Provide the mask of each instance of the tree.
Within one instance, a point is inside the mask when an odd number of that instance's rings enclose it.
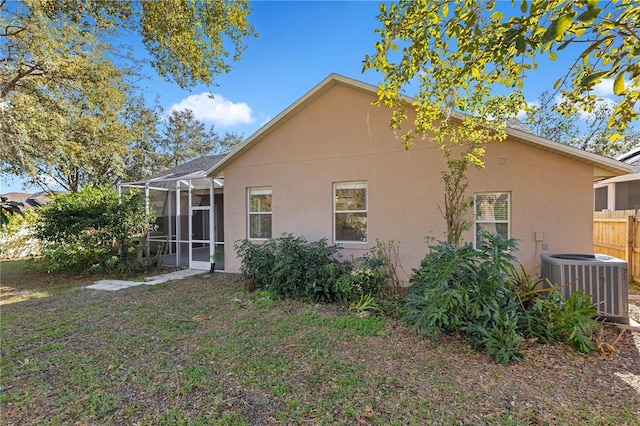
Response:
[[[212,84],[214,76],[229,71],[228,59],[238,60],[245,48],[244,39],[255,34],[247,19],[251,8],[247,0],[188,2],[176,0],[143,0],[137,3],[126,0],[27,0],[20,2],[0,1],[1,45],[3,73],[0,82],[0,101],[4,101],[10,92],[23,89],[27,81],[46,81],[63,83],[67,80],[78,81],[73,65],[81,62],[84,49],[83,37],[96,37],[105,42],[132,32],[138,33],[152,58],[151,64],[161,76],[174,81],[182,87],[188,87],[199,83]]]
[[[634,130],[628,126],[623,133],[621,138],[611,142],[611,133],[614,131],[607,126],[608,120],[612,113],[613,107],[607,103],[600,103],[592,113],[573,113],[568,116],[559,113],[554,107],[555,100],[550,92],[543,92],[536,101],[527,111],[525,121],[536,135],[605,156],[615,157],[626,152],[640,144],[640,132]]]
[[[432,140],[440,144],[448,161],[443,180],[458,176],[446,187],[444,215],[448,224],[447,234],[450,242],[455,240],[457,225],[451,227],[449,211],[455,212],[462,227],[470,220],[464,215],[470,205],[469,198],[452,196],[449,191],[465,189],[467,165],[481,166],[485,143],[494,140],[503,140],[506,136],[506,122],[526,106],[522,90],[527,73],[537,67],[539,55],[548,55],[552,60],[557,58],[558,52],[570,46],[587,46],[577,56],[576,61],[556,83],[556,89],[566,98],[559,108],[567,115],[579,108],[589,111],[594,110],[597,98],[588,91],[605,78],[614,78],[614,91],[620,98],[609,121],[609,127],[622,131],[637,114],[633,109],[640,95],[640,68],[638,64],[638,23],[640,19],[640,5],[614,0],[602,6],[594,0],[523,0],[520,4],[520,13],[505,18],[503,13],[495,10],[495,1],[401,0],[388,4],[381,4],[379,40],[375,45],[375,55],[365,57],[363,70],[374,69],[384,74],[384,80],[379,86],[378,103],[393,109],[391,128],[400,131],[406,148],[412,147],[416,137]],[[416,111],[412,127],[402,129],[402,125],[409,117],[408,109]],[[403,96],[408,93],[416,96],[412,99]]]
[[[174,167],[180,164],[203,155],[225,152],[240,142],[242,137],[233,133],[227,133],[222,137],[215,133],[212,125],[207,131],[205,124],[196,119],[192,111],[188,109],[174,110],[163,123],[163,129],[160,137],[158,147],[164,156],[165,168]]]
[[[621,131],[639,114],[633,109],[640,97],[640,51],[637,47],[640,42],[640,4],[617,0],[602,4],[594,0],[522,0],[519,12],[507,17],[495,9],[496,1],[403,0],[388,6],[382,4],[379,19],[383,24],[375,56],[365,58],[365,68],[379,69],[386,77],[380,88],[380,99],[394,107],[398,104],[398,96],[409,82],[417,82],[419,95],[417,129],[419,135],[422,120],[431,118],[428,107],[439,109],[450,105],[462,111],[478,112],[468,109],[500,86],[510,91],[505,100],[522,102],[522,88],[528,72],[537,67],[540,55],[546,55],[554,61],[568,46],[581,48],[572,65],[559,76],[555,87],[564,98],[558,109],[567,114],[582,109],[589,112],[595,110],[597,98],[590,90],[605,78],[613,79],[613,90],[619,99],[609,120],[609,127]],[[448,103],[452,94],[456,96],[454,106]],[[501,102],[498,106],[513,106],[507,102]]]
[[[111,42],[131,32],[139,33],[159,74],[183,87],[191,86],[199,82],[212,83],[215,75],[229,70],[228,59],[237,60],[244,49],[243,40],[254,32],[247,20],[250,5],[244,0],[220,2],[144,1],[136,3],[125,0],[102,1],[98,0],[30,0],[15,2],[0,0],[0,163],[2,171],[20,175],[47,189],[47,181],[42,177],[52,178],[64,188],[75,191],[84,183],[113,183],[131,169],[132,157],[127,152],[129,147],[151,146],[153,126],[148,126],[148,118],[153,112],[145,111],[144,103],[135,102],[137,94],[132,83],[137,76],[136,63],[127,52]]]

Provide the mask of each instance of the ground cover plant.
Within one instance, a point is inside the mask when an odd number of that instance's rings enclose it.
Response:
[[[268,290],[249,291],[240,276],[229,274],[205,274],[179,281],[112,292],[83,289],[81,279],[64,284],[64,279],[27,290],[44,294],[2,305],[0,403],[3,424],[138,424],[143,425],[196,424],[272,425],[281,424],[358,424],[366,425],[447,424],[551,424],[636,425],[640,414],[640,335],[627,332],[620,338],[612,356],[580,354],[561,344],[548,344],[526,347],[523,361],[503,366],[470,347],[458,333],[444,335],[436,342],[428,341],[394,318],[371,315],[361,318],[345,306],[275,298]],[[11,262],[1,262],[2,285],[17,289],[29,282],[30,269],[12,270]],[[605,327],[602,338],[610,343],[620,335],[616,327]]]

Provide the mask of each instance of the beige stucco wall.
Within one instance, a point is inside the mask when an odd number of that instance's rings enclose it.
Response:
[[[373,94],[337,84],[224,169],[225,258],[227,271],[238,272],[240,264],[233,249],[233,242],[247,237],[247,187],[272,186],[273,236],[288,233],[303,235],[309,240],[325,238],[332,242],[333,183],[343,181],[368,181],[368,244],[346,244],[344,256],[359,256],[375,244],[376,239],[399,241],[402,265],[408,274],[428,252],[425,237],[444,239],[445,224],[438,207],[443,201],[443,191],[439,176],[445,162],[435,143],[420,141],[408,152],[389,128],[389,114],[386,109],[372,106]],[[470,171],[469,192],[511,191],[512,236],[521,240],[518,256],[529,271],[536,265],[544,242],[548,252],[590,252],[592,248],[592,167],[512,140],[488,145],[485,159],[486,169]],[[535,242],[535,232],[543,232],[543,242]],[[464,236],[468,242],[473,238],[470,231]]]

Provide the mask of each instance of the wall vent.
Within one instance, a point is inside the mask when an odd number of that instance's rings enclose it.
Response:
[[[592,301],[602,317],[612,321],[629,324],[628,303],[628,267],[625,261],[609,256],[597,254],[541,254],[541,270],[542,276],[548,279],[554,285],[564,286],[561,291],[565,297],[580,289],[586,294],[592,295]]]

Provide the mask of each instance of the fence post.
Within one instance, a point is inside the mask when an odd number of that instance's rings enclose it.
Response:
[[[627,230],[626,234],[625,255],[625,259],[627,263],[628,275],[628,281],[629,283],[633,282],[633,271],[634,267],[633,263],[634,259],[634,245],[635,247],[634,239],[635,235],[634,228],[634,224],[635,216],[627,216]]]

